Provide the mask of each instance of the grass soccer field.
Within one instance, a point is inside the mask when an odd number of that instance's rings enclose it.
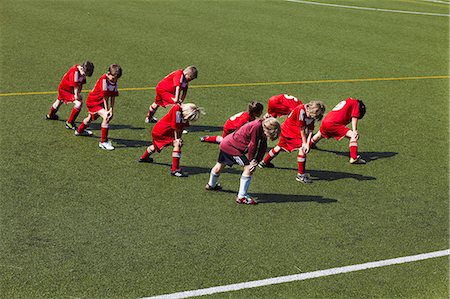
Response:
[[[449,1],[385,0],[256,1],[246,0],[93,1],[1,0],[0,135],[0,298],[140,298],[237,284],[449,250]],[[249,191],[261,202],[255,206],[238,205],[234,202],[242,169],[236,166],[221,174],[222,193],[203,190],[218,155],[218,145],[199,143],[200,136],[220,133],[227,118],[244,109],[253,98],[267,104],[268,97],[282,93],[292,94],[304,101],[319,99],[325,102],[328,111],[347,96],[363,99],[368,112],[359,125],[359,152],[369,162],[365,165],[348,164],[348,141],[324,140],[308,155],[307,168],[314,182],[310,185],[296,182],[296,153],[281,153],[274,161],[275,169],[257,169]],[[449,265],[448,252],[442,256],[326,276],[210,294],[205,298],[449,298]],[[100,120],[92,123],[93,137],[77,137],[63,126],[73,106],[61,106],[60,121],[49,121],[44,118],[55,98],[61,77],[73,65],[88,59],[95,63],[95,72],[83,89],[88,92],[111,63],[118,63],[124,68],[109,137],[116,149],[110,152],[99,150]],[[152,125],[143,122],[155,93],[154,86],[169,72],[189,65],[197,65],[200,76],[190,86],[186,102],[195,102],[207,112],[185,135],[181,167],[191,175],[185,179],[170,176],[171,148],[154,155],[155,164],[136,163],[150,142]],[[156,117],[161,118],[169,109],[159,108]],[[84,106],[77,123],[88,114]]]

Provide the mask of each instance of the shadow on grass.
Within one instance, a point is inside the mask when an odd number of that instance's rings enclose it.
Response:
[[[205,174],[209,174],[213,165],[210,168],[193,166],[185,166],[181,165],[182,171],[191,175]],[[227,167],[221,172],[223,173],[240,174],[242,173],[242,169],[232,168]],[[150,163],[142,163],[145,164],[150,164],[166,166],[170,169],[171,168],[171,164],[167,163],[159,162],[154,161],[156,162]],[[155,159],[155,155],[151,156]]]
[[[349,178],[354,179],[361,181],[370,180],[376,180],[376,178],[371,176],[366,176],[358,174],[342,172],[331,171],[323,170],[307,170],[307,171],[310,175],[313,181],[315,180],[332,181]],[[297,168],[281,167],[276,167],[276,169],[289,170],[295,171],[299,170]]]
[[[384,158],[390,158],[395,156],[399,153],[395,152],[359,152],[362,158],[369,162]],[[330,150],[318,148],[314,150],[325,152],[333,153],[339,156],[349,157],[349,152],[345,152]]]
[[[251,196],[256,199],[259,204],[279,203],[302,202],[313,202],[323,204],[335,203],[339,200],[328,198],[324,198],[323,196],[309,195],[282,194],[272,193],[251,193]],[[228,190],[224,189],[218,192],[232,193],[230,194],[237,194],[237,190]]]
[[[222,132],[223,128],[224,127],[212,126],[193,125],[190,126],[185,129],[190,132],[200,132],[209,133],[218,132]]]
[[[116,149],[133,148],[147,147],[152,144],[151,143],[151,142],[143,140],[136,140],[117,138],[109,138],[113,143],[113,144]]]

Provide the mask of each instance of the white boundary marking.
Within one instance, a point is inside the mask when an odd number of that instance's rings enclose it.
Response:
[[[398,10],[385,9],[381,8],[367,7],[354,6],[325,3],[308,1],[298,0],[287,0],[285,1],[292,2],[306,4],[317,5],[335,7],[353,9],[363,10],[374,11],[387,12],[402,13],[407,14],[422,15],[435,16],[450,17],[450,15],[448,14],[433,13],[425,12],[408,11]]]
[[[227,292],[264,286],[302,280],[339,274],[392,265],[400,264],[428,259],[450,255],[450,249],[444,250],[409,256],[372,262],[322,270],[311,272],[291,275],[271,278],[260,280],[239,283],[227,285],[174,293],[142,298],[143,299],[173,299],[193,297],[225,292]]]
[[[421,1],[430,2],[437,3],[446,4],[450,5],[450,2],[443,1],[437,0],[423,0]]]

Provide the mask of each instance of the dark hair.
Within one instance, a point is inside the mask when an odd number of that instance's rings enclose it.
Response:
[[[84,70],[86,75],[89,77],[91,77],[94,71],[94,65],[91,61],[87,60],[81,65]]]
[[[262,104],[256,101],[249,102],[247,110],[250,116],[253,117],[257,117],[261,116],[262,113],[264,108]]]
[[[359,119],[362,119],[364,116],[366,112],[366,107],[364,103],[360,100],[358,100],[358,103],[360,115]]]
[[[122,69],[120,65],[116,64],[111,64],[109,67],[108,72],[112,75],[118,77],[116,78],[120,78],[122,75]]]

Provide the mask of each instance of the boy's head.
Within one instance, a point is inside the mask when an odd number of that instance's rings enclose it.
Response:
[[[261,115],[263,111],[263,105],[260,103],[256,101],[253,101],[248,104],[248,106],[247,111],[251,117],[255,118],[261,116]]]
[[[360,100],[358,100],[358,103],[360,115],[359,119],[362,119],[364,116],[366,112],[366,107],[364,103]]]
[[[198,71],[196,67],[194,66],[187,66],[183,71],[184,74],[187,80],[187,81],[191,81],[197,78],[198,74]]]
[[[265,136],[271,140],[276,140],[279,136],[281,131],[281,127],[280,124],[277,119],[273,118],[274,117],[270,117],[263,120],[262,125]]]
[[[91,77],[94,71],[94,65],[91,61],[87,60],[81,65],[81,66],[83,70],[86,75],[86,76]]]
[[[322,119],[326,109],[324,103],[321,101],[312,101],[308,103],[305,106],[306,111],[309,117],[315,120],[320,120]]]
[[[122,69],[120,65],[116,64],[111,64],[108,69],[107,75],[109,80],[113,82],[117,82],[117,81],[122,75]]]
[[[183,119],[190,122],[198,120],[201,114],[205,114],[203,110],[203,108],[199,107],[192,103],[184,103],[186,104],[181,104],[182,112]]]

